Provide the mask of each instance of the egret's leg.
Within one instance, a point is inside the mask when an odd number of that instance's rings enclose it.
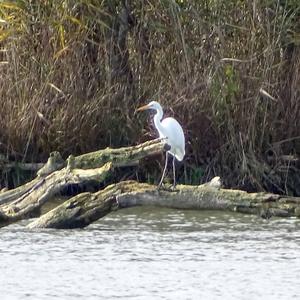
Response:
[[[173,188],[175,188],[176,184],[176,178],[175,163],[175,156],[173,156]]]
[[[168,158],[168,152],[166,152],[165,164],[161,179],[158,185],[158,187],[161,187],[165,174],[167,168]]]

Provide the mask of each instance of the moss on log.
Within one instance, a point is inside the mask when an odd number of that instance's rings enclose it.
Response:
[[[154,154],[161,153],[164,149],[166,147],[164,142],[160,139],[155,139],[135,146],[129,147],[125,147],[116,149],[108,148],[101,150],[84,154],[79,156],[75,157],[75,167],[82,169],[89,169],[102,166],[108,162],[112,163],[114,167],[121,167],[128,166],[137,165],[140,159]]]

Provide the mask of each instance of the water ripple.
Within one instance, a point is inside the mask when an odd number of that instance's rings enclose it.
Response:
[[[52,299],[56,297],[63,299],[198,299],[296,299],[300,288],[298,279],[300,271],[300,219],[279,219],[263,220],[255,216],[210,212],[199,212],[159,209],[149,209],[135,208],[116,212],[84,229],[76,230],[31,230],[26,228],[26,221],[0,229],[0,262],[1,266],[0,277],[1,299]]]

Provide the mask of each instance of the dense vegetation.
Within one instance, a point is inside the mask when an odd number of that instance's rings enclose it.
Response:
[[[147,114],[133,115],[137,106],[150,100],[158,100],[165,107],[166,115],[175,116],[183,125],[187,139],[187,155],[178,175],[180,182],[195,183],[206,181],[215,175],[220,175],[227,186],[261,190],[266,189],[274,192],[300,194],[300,167],[297,158],[300,153],[300,5],[299,0],[261,1],[176,0],[146,1],[86,0],[26,1],[0,1],[0,97],[1,101],[0,120],[0,152],[11,159],[33,162],[44,161],[52,150],[59,150],[65,158],[69,153],[78,154],[109,146],[115,147],[135,144],[155,136],[155,131],[147,126]],[[163,162],[158,159],[144,162],[138,176],[147,180],[157,180]],[[8,177],[3,172],[1,181],[3,185]]]

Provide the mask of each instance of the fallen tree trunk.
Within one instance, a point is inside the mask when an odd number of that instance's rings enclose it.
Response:
[[[39,215],[41,207],[48,201],[60,192],[66,187],[73,184],[83,184],[93,180],[100,182],[104,181],[112,172],[114,168],[136,164],[142,158],[163,151],[165,144],[160,140],[154,140],[136,146],[117,149],[112,149],[108,148],[76,157],[70,156],[66,167],[64,167],[65,163],[62,163],[57,152],[53,153],[50,157],[44,169],[39,172],[37,178],[26,184],[13,190],[0,194],[0,223],[5,224],[11,223],[26,218],[35,217]],[[61,167],[62,169],[55,171]]]
[[[117,183],[95,193],[82,193],[66,201],[61,205],[47,213],[32,223],[30,227],[76,228],[85,226],[107,214],[112,210],[135,206],[155,206],[184,209],[200,209],[227,210],[245,213],[258,214],[263,217],[278,216],[285,217],[299,215],[300,199],[265,193],[248,193],[241,191],[220,189],[220,183],[217,177],[209,183],[198,186],[178,186],[174,191],[163,189],[158,191],[156,186],[129,181]],[[117,167],[136,165],[140,159],[161,152],[166,148],[162,140],[154,140],[136,146],[117,149],[108,148],[76,157],[70,156],[66,163],[57,152],[53,152],[45,165],[38,173],[38,177],[26,184],[13,190],[0,194],[0,225],[4,226],[22,219],[40,216],[42,207],[58,195],[62,190],[71,185],[83,185],[91,181],[104,182]]]
[[[94,169],[87,170],[75,169],[69,171],[67,167],[59,171],[57,171],[40,180],[30,191],[30,193],[24,195],[6,206],[2,207],[2,212],[0,216],[0,221],[11,223],[23,219],[38,216],[40,213],[40,209],[46,202],[50,200],[62,190],[66,185],[84,183],[91,180],[103,181],[108,176],[112,168],[112,163],[106,163],[103,167]]]
[[[116,167],[133,166],[138,164],[139,160],[145,157],[162,152],[166,146],[161,139],[154,139],[156,140],[149,141],[136,146],[114,149],[108,148],[74,157],[73,168],[84,169],[90,169],[99,168],[110,162]],[[26,184],[9,191],[4,192],[0,194],[0,210],[3,205],[11,202],[21,197],[33,188],[41,181],[41,179],[52,173],[65,167],[67,163],[63,161],[59,153],[55,151],[51,153],[47,163],[38,172],[38,177]]]
[[[183,185],[177,186],[176,190],[158,190],[156,186],[140,183],[133,181],[125,181],[109,186],[103,190],[93,193],[82,193],[68,200],[67,201],[28,225],[29,228],[79,228],[84,227],[114,210],[127,208],[137,206],[152,206],[179,209],[208,210],[225,210],[229,211],[261,215],[263,217],[268,217],[275,216],[286,217],[295,215],[295,210],[300,204],[300,199],[296,198],[288,198],[277,195],[265,193],[249,193],[238,190],[223,189],[207,184],[196,186],[189,186]]]

